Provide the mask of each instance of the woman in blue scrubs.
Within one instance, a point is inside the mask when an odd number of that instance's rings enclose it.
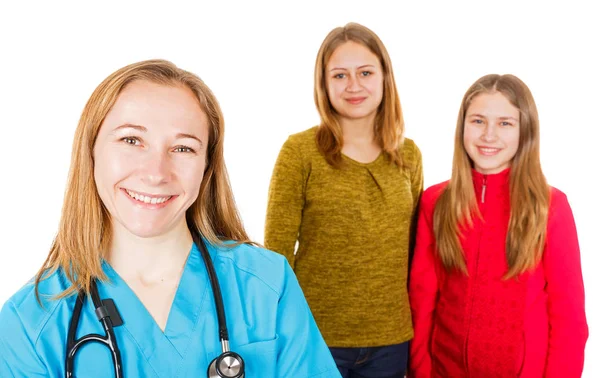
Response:
[[[284,257],[253,245],[248,239],[235,206],[223,159],[223,117],[213,93],[198,77],[166,61],[156,60],[134,63],[113,73],[97,87],[85,107],[74,138],[72,160],[59,230],[46,261],[34,279],[6,302],[0,313],[0,377],[178,377],[225,376],[240,377],[242,366],[246,377],[339,377],[338,371],[316,325],[296,279]],[[92,334],[96,341],[79,344],[77,340]],[[218,368],[208,368],[217,357]],[[221,328],[217,313],[223,313]]]

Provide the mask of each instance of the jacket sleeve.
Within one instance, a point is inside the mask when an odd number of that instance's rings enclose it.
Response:
[[[578,239],[573,215],[566,196],[553,188],[545,250],[543,256],[543,264],[547,282],[546,290],[548,298],[549,332],[549,342],[545,373],[545,378],[552,378],[556,377],[569,378],[581,377],[584,360],[584,350],[588,335],[588,329],[585,312],[584,291]]]
[[[291,136],[284,144],[281,149],[274,168],[269,189],[264,241],[266,248],[284,255],[288,260],[293,269],[295,261],[294,253],[299,230],[302,219],[302,213],[304,205],[304,197],[305,175],[302,162],[300,145],[295,144]]]
[[[430,378],[432,370],[432,362],[430,352],[430,347],[435,309],[438,293],[438,280],[436,268],[435,243],[432,224],[433,205],[427,202],[427,197],[425,193],[421,202],[417,228],[416,247],[411,269],[409,285],[409,294],[414,330],[414,338],[410,344],[409,369],[411,378]]]
[[[282,293],[279,300],[277,319],[277,377],[318,378],[341,378],[340,373],[326,344],[318,328],[294,273],[285,260],[285,272]]]
[[[9,300],[3,307],[0,313],[0,377],[6,378],[10,377],[21,378],[46,377],[50,375],[37,353],[31,335],[28,331],[23,323],[18,308]]]

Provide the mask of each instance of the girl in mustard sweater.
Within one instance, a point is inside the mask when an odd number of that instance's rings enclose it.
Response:
[[[407,270],[413,217],[423,186],[421,154],[414,142],[404,137],[404,124],[390,59],[385,47],[375,33],[363,26],[352,23],[331,31],[322,44],[317,57],[315,71],[315,100],[322,124],[289,137],[282,147],[273,172],[269,193],[265,235],[265,247],[285,255],[294,269],[316,320],[343,377],[403,377],[406,368],[408,341],[414,336],[407,292]]]

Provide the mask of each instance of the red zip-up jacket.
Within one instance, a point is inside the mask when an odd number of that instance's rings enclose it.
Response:
[[[554,377],[569,378],[581,377],[584,359],[584,349],[588,334],[584,303],[584,291],[577,234],[574,219],[565,194],[552,187],[545,249],[541,261],[535,270],[521,275],[516,279],[502,280],[508,269],[505,252],[505,244],[510,214],[509,189],[510,169],[497,174],[485,175],[473,171],[474,186],[482,220],[475,217],[473,227],[464,231],[460,239],[469,275],[444,269],[437,254],[432,220],[435,203],[448,182],[432,186],[423,193],[418,223],[416,248],[410,274],[409,293],[415,334],[410,351],[410,378],[442,377],[446,378],[539,377],[550,378]]]

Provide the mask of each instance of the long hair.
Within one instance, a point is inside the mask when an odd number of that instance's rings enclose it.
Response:
[[[62,270],[71,283],[70,287],[55,298],[61,298],[79,291],[89,292],[92,279],[107,279],[102,269],[102,260],[111,242],[112,232],[109,213],[99,197],[94,178],[93,148],[101,125],[123,89],[134,81],[143,80],[162,85],[184,86],[192,90],[209,121],[209,138],[207,148],[207,162],[198,197],[186,212],[187,223],[192,232],[199,232],[211,243],[220,245],[222,240],[232,240],[242,243],[249,241],[236,207],[224,161],[223,151],[224,137],[224,119],[219,105],[213,93],[199,77],[164,60],[148,60],[129,65],[118,70],[106,78],[94,91],[84,108],[75,133],[70,167],[58,232],[46,260],[35,277],[35,296],[40,301],[38,288],[40,282],[58,269]]]
[[[346,42],[351,41],[363,45],[379,58],[383,72],[383,97],[375,118],[374,133],[377,142],[387,157],[398,166],[402,166],[402,160],[399,148],[403,142],[404,128],[403,116],[395,81],[390,57],[383,43],[375,33],[366,27],[356,23],[349,23],[344,26],[333,29],[323,41],[316,58],[314,81],[314,99],[321,121],[316,137],[318,148],[330,165],[337,168],[342,167],[342,159],[341,152],[343,145],[343,137],[337,114],[331,104],[327,91],[325,70],[331,56],[338,47]]]
[[[434,230],[439,256],[446,269],[457,269],[467,274],[463,252],[459,240],[461,227],[473,226],[473,215],[480,217],[473,186],[472,171],[473,162],[468,155],[463,142],[465,115],[474,98],[483,93],[493,93],[498,92],[505,96],[509,102],[519,110],[520,137],[518,149],[511,163],[509,190],[511,211],[505,250],[509,269],[505,278],[514,277],[536,267],[541,258],[545,241],[550,195],[550,189],[541,168],[540,157],[540,138],[538,112],[532,95],[526,84],[513,75],[502,75],[491,74],[478,79],[466,92],[461,104],[456,127],[452,175],[449,183],[440,196],[436,204],[433,217]]]

